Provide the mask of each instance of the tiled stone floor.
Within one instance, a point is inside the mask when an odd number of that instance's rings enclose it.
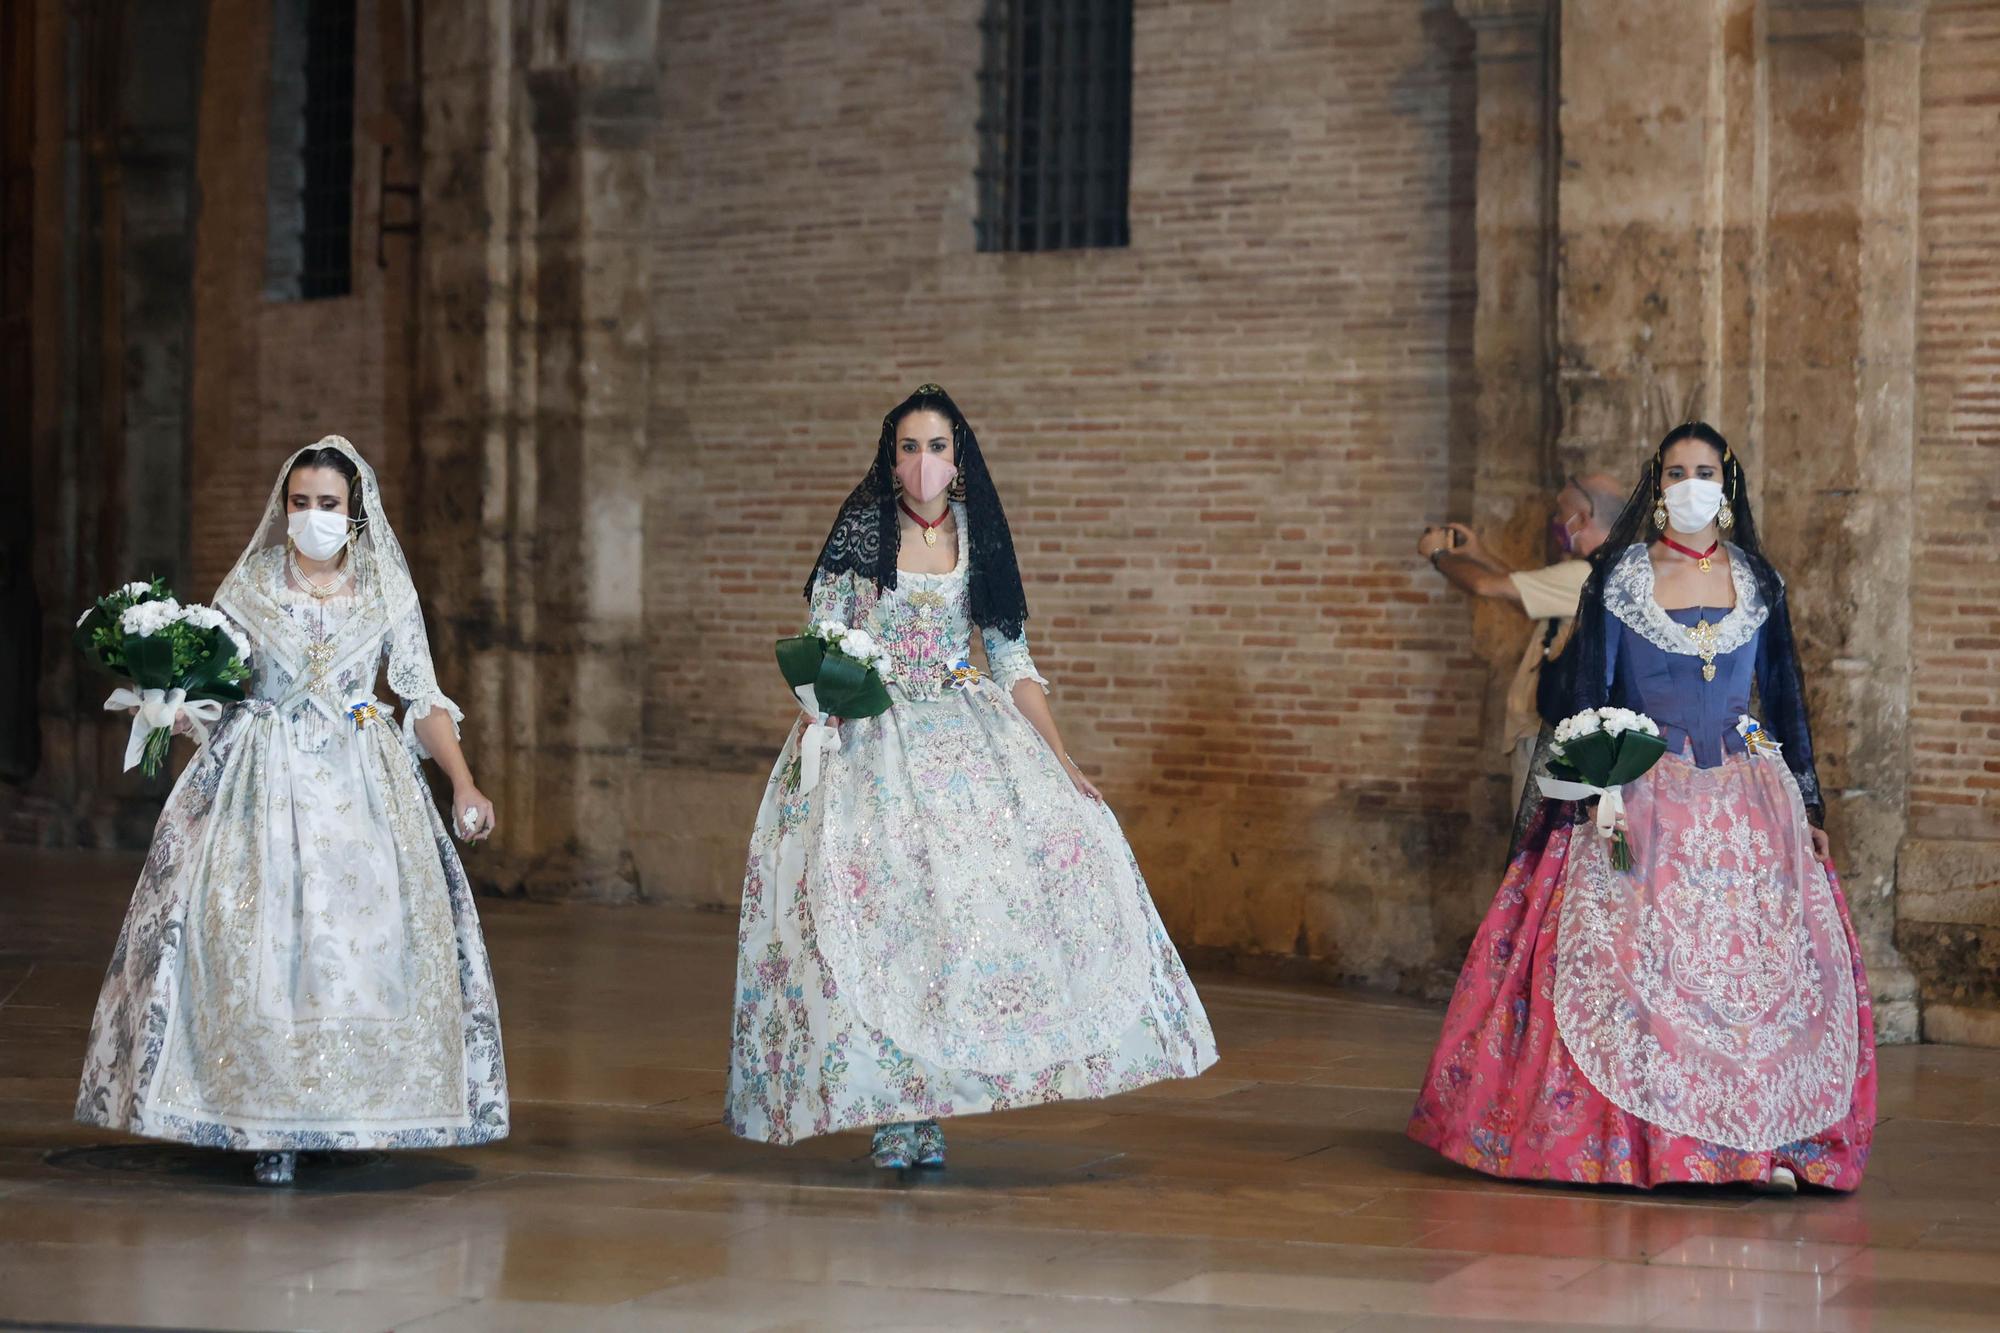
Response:
[[[737,1142],[719,1125],[734,920],[667,909],[482,904],[499,981],[515,1108],[515,1136],[498,1146],[308,1169],[291,1193],[251,1188],[239,1159],[119,1140],[68,1119],[90,1010],[136,865],[132,858],[0,851],[0,1327],[97,1326],[196,1329],[518,1330],[947,1328],[1416,1330],[1458,1328],[1912,1329],[2000,1327],[2000,1052],[1934,1047],[1882,1051],[1882,1124],[1871,1174],[1859,1196],[1772,1200],[1730,1190],[1643,1193],[1501,1184],[1455,1168],[1402,1139],[1401,1126],[1441,1016],[1433,1009],[1368,995],[1204,978],[1224,1059],[1207,1077],[1119,1098],[952,1122],[949,1170],[900,1180],[868,1167],[864,1134],[845,1134],[784,1150]]]

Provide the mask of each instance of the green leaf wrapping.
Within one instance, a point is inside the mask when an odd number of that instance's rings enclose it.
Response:
[[[77,626],[72,636],[73,647],[94,659],[98,657],[92,641],[95,631],[109,623],[102,605],[93,607]]]
[[[789,686],[793,688],[816,684],[826,649],[824,642],[816,636],[804,635],[777,640],[776,653],[778,664]]]
[[[227,679],[236,660],[237,649],[233,640],[219,628],[202,631],[202,652],[181,678],[180,685],[191,699],[208,699],[226,702],[240,701],[244,696],[240,683]]]
[[[830,715],[850,719],[870,718],[887,711],[891,702],[885,687],[870,666],[839,652],[829,650],[822,661],[816,692],[821,709]]]
[[[859,719],[878,716],[889,709],[892,700],[878,675],[869,665],[830,648],[817,636],[807,635],[777,640],[776,658],[788,685],[794,688],[813,685],[819,705],[826,714],[843,718]]]
[[[1661,738],[1630,730],[1617,736],[1601,730],[1565,743],[1563,757],[1551,761],[1551,770],[1559,777],[1603,788],[1622,787],[1648,772],[1666,752],[1666,744]]]
[[[173,643],[166,634],[142,637],[128,636],[124,642],[124,666],[131,679],[142,689],[170,689],[175,687],[173,667]]]
[[[1622,786],[1635,780],[1650,770],[1666,752],[1666,743],[1662,738],[1642,733],[1628,731],[1621,736],[1617,749],[1617,757],[1610,771],[1610,779],[1605,786]]]
[[[1614,738],[1601,730],[1563,743],[1563,754],[1559,762],[1575,780],[1602,787],[1611,785],[1608,779],[1616,758],[1617,748]]]

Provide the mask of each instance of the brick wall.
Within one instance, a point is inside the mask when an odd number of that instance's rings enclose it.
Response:
[[[1930,1040],[2000,1046],[2000,786],[2000,306],[2000,99],[2000,5],[1940,0],[1927,10],[1923,73],[1917,383],[1911,566],[1913,683],[1910,692],[1910,834],[1898,852],[1895,944],[1923,986],[1923,1034]]]
[[[1916,669],[1911,701],[1913,834],[1938,838],[2000,838],[2000,571],[2000,98],[2000,6],[1968,0],[1938,1],[1929,10],[1924,72],[1919,338],[1919,433],[1916,452],[1913,646]]]
[[[1444,3],[1140,3],[1137,12],[1130,249],[1057,254],[979,255],[973,248],[979,3],[831,6],[730,2],[673,6],[663,44],[672,66],[661,147],[656,370],[649,564],[656,655],[646,740],[655,805],[699,813],[663,819],[641,853],[651,892],[733,905],[745,837],[789,715],[769,650],[803,615],[799,590],[837,504],[868,464],[881,412],[924,379],[945,383],[971,417],[1007,504],[1031,601],[1030,635],[1072,752],[1096,775],[1128,826],[1166,917],[1184,943],[1325,959],[1334,971],[1396,979],[1484,906],[1490,876],[1440,874],[1465,858],[1489,872],[1503,848],[1463,846],[1486,673],[1467,645],[1467,607],[1411,555],[1415,531],[1470,494],[1471,126],[1469,34]]]

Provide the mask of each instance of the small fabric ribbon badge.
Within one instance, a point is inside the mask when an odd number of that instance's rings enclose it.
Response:
[[[967,660],[961,659],[947,671],[947,682],[951,688],[963,691],[982,678],[982,673]]]
[[[795,687],[794,692],[811,720],[801,739],[798,752],[799,774],[798,794],[803,797],[817,786],[824,757],[841,750],[840,730],[829,723],[829,715],[819,708],[814,685]]]
[[[378,707],[373,701],[362,701],[350,705],[349,712],[356,729],[360,730],[369,722],[378,719]]]
[[[1774,756],[1781,754],[1782,746],[1769,735],[1756,720],[1746,715],[1739,715],[1736,730],[1745,739],[1746,748],[1750,754]]]
[[[213,700],[187,701],[183,689],[147,689],[140,692],[120,686],[104,702],[105,711],[135,709],[123,766],[126,772],[139,765],[149,736],[156,730],[172,727],[179,716],[187,718],[189,732],[198,745],[207,741],[209,725],[219,720],[223,712],[223,703]]]

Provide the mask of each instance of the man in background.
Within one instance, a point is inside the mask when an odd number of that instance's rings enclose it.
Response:
[[[1530,620],[1538,623],[1508,690],[1505,744],[1511,755],[1515,792],[1525,788],[1540,730],[1563,719],[1543,717],[1537,707],[1537,689],[1544,667],[1557,659],[1568,643],[1580,594],[1592,569],[1587,558],[1604,542],[1625,501],[1624,489],[1606,474],[1571,477],[1557,493],[1549,532],[1560,558],[1545,567],[1515,571],[1493,556],[1469,525],[1454,523],[1424,529],[1417,549],[1451,585],[1472,595],[1517,605]]]

